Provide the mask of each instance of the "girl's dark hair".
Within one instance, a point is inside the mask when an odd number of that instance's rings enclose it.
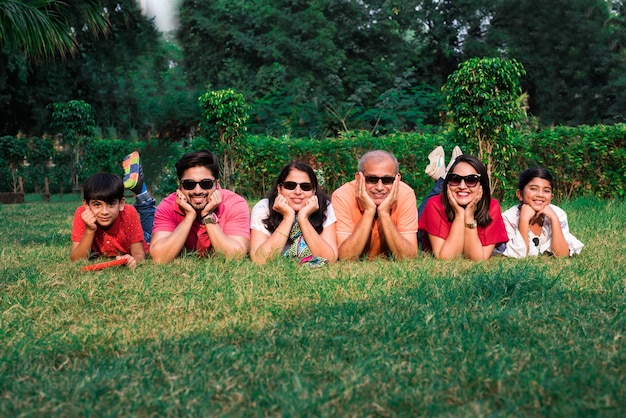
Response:
[[[457,164],[464,162],[471,165],[477,172],[480,176],[480,184],[482,185],[483,193],[481,200],[477,204],[475,215],[475,219],[478,225],[482,227],[489,225],[492,221],[489,213],[491,198],[489,179],[486,166],[477,158],[471,155],[463,154],[458,157],[450,168],[445,178],[441,195],[441,200],[449,222],[453,222],[455,217],[455,213],[449,201],[447,192],[450,174],[452,174]]]
[[[119,203],[124,197],[124,185],[121,178],[113,174],[101,172],[88,177],[83,186],[83,198],[88,205],[93,200],[99,200],[111,204],[117,200]]]
[[[314,193],[318,199],[319,209],[309,217],[310,223],[319,234],[323,231],[323,224],[326,219],[326,210],[330,200],[326,194],[320,190],[315,173],[310,165],[304,162],[298,161],[293,161],[282,169],[272,188],[267,195],[269,202],[269,207],[270,213],[268,218],[263,220],[263,223],[272,234],[284,218],[281,214],[272,209],[278,193],[278,188],[285,180],[291,171],[295,169],[304,172],[308,175],[310,181],[313,186]]]
[[[198,150],[200,151],[191,152],[184,154],[177,162],[175,166],[178,178],[180,181],[186,170],[193,167],[204,167],[210,170],[215,179],[219,179],[219,164],[217,156],[213,153],[207,150]]]
[[[555,188],[554,187],[554,178],[552,174],[546,168],[540,167],[531,167],[521,172],[519,176],[517,188],[518,190],[522,191],[527,184],[534,178],[541,178],[549,181],[551,189]]]

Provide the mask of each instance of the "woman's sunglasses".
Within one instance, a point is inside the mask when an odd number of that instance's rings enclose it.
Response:
[[[188,191],[194,190],[198,184],[199,184],[202,189],[205,190],[209,190],[213,188],[215,183],[215,179],[204,179],[199,181],[187,180],[182,180],[180,184],[181,184],[182,188]]]
[[[460,185],[461,181],[464,181],[466,186],[470,188],[477,186],[480,180],[481,176],[478,174],[474,174],[463,176],[453,173],[448,175],[447,180],[448,178],[448,184],[452,186],[456,186]]]
[[[298,185],[299,185],[301,190],[307,192],[307,191],[311,191],[313,189],[313,185],[309,182],[299,183],[291,181],[287,181],[282,183],[282,187],[288,190],[295,190]]]

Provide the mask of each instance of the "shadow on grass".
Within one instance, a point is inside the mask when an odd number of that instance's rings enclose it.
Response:
[[[115,342],[89,350],[81,340],[70,346],[56,347],[52,344],[17,350],[29,354],[1,360],[0,415],[84,415],[317,416],[404,416],[427,415],[462,416],[551,416],[616,415],[626,407],[626,351],[623,336],[626,332],[624,292],[571,292],[563,286],[564,277],[550,277],[543,266],[530,264],[496,267],[488,272],[470,272],[466,277],[440,281],[416,280],[412,287],[366,300],[336,303],[320,302],[298,312],[282,311],[277,321],[253,332],[248,325],[233,329],[220,336],[200,333],[170,339],[143,341],[132,347],[117,347]],[[613,277],[615,289],[623,285],[620,277]]]

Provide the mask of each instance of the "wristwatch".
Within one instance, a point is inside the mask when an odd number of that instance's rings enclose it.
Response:
[[[476,229],[477,227],[477,222],[478,221],[474,220],[470,223],[465,223],[465,226],[470,229]]]
[[[210,212],[202,219],[201,224],[205,225],[210,224],[218,224],[218,219],[217,215],[213,212]]]

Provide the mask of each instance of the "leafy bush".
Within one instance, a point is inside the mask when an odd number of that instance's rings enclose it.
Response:
[[[282,167],[292,160],[305,160],[319,171],[324,181],[324,188],[329,194],[345,182],[353,179],[359,157],[370,149],[384,149],[393,152],[398,157],[402,179],[415,189],[418,199],[427,194],[432,185],[432,180],[424,172],[430,150],[441,144],[449,153],[456,144],[451,134],[394,133],[379,138],[361,130],[344,134],[339,137],[320,141],[307,139],[278,138],[256,135],[238,136],[231,143],[235,165],[239,168],[232,176],[235,191],[251,199],[256,199],[266,194]],[[602,198],[624,198],[626,194],[626,173],[623,165],[626,158],[626,124],[610,126],[557,127],[534,133],[517,132],[510,140],[515,151],[508,164],[496,173],[502,184],[493,193],[496,198],[514,199],[518,173],[528,167],[541,165],[552,171],[556,176],[555,193],[557,201],[580,196],[594,196]],[[156,196],[163,196],[172,192],[178,186],[174,165],[184,152],[206,148],[220,154],[221,149],[216,142],[203,137],[197,137],[190,141],[175,143],[132,142],[121,140],[97,140],[89,142],[81,166],[81,180],[98,171],[108,171],[122,176],[121,161],[126,154],[135,149],[142,151],[142,164],[150,169],[149,182]],[[41,186],[35,179],[43,173],[49,173],[52,193],[68,190],[71,180],[69,169],[71,155],[55,152],[53,156],[54,167],[45,167],[46,144],[30,137],[26,151],[30,167],[19,167],[21,176],[23,172],[27,193]],[[477,150],[466,144],[461,144],[463,152],[476,155]],[[11,186],[5,181],[0,186],[5,189]],[[8,172],[7,163],[2,163],[3,169]],[[9,142],[18,140],[11,137]],[[35,158],[35,153],[42,154]]]
[[[140,142],[132,142],[119,139],[101,139],[92,141],[86,145],[82,162],[80,174],[81,183],[88,177],[98,172],[107,172],[123,176],[122,162],[124,157],[131,152],[135,150],[141,150],[144,144]]]
[[[595,196],[603,198],[626,197],[626,172],[623,165],[626,160],[626,124],[619,124],[611,126],[602,125],[571,127],[557,127],[519,137],[517,144],[521,152],[518,152],[517,171],[528,166],[539,165],[544,166],[551,170],[556,177],[555,192],[558,200],[579,196]]]
[[[246,129],[246,124],[249,118],[248,112],[249,106],[245,101],[244,96],[232,89],[209,91],[199,97],[198,101],[203,110],[203,121],[200,126],[203,133],[208,136],[215,137],[221,147],[221,172],[222,184],[231,189],[235,183],[231,177],[237,170],[236,158],[234,154],[236,150],[236,143],[240,136]]]
[[[323,171],[326,191],[331,192],[354,176],[358,159],[364,152],[373,149],[383,149],[393,152],[398,159],[403,180],[415,189],[418,197],[425,196],[432,186],[432,180],[423,171],[428,162],[427,156],[433,148],[441,144],[449,153],[455,144],[451,134],[394,133],[380,138],[361,131],[342,135],[338,138],[319,141],[305,139],[271,138],[260,136],[249,136],[242,139],[236,146],[237,165],[242,168],[237,172],[235,187],[238,192],[250,197],[259,197],[266,193],[281,168],[289,161],[295,159],[307,161],[314,167]],[[543,165],[555,174],[555,193],[557,201],[577,196],[595,196],[603,198],[626,197],[626,175],[623,165],[626,155],[626,124],[611,126],[558,127],[534,133],[516,133],[510,140],[510,145],[515,151],[511,159],[494,174],[498,176],[501,185],[493,193],[496,198],[515,198],[515,189],[519,172],[531,166]],[[476,155],[477,150],[466,144],[461,144],[464,153]]]
[[[237,173],[240,180],[236,182],[236,191],[250,197],[258,197],[263,195],[271,188],[272,184],[282,167],[292,160],[306,161],[323,174],[325,190],[330,193],[347,181],[353,180],[359,157],[365,152],[372,149],[384,149],[396,154],[400,163],[400,170],[404,181],[425,195],[432,185],[432,180],[422,172],[428,161],[427,156],[435,146],[442,145],[451,149],[444,136],[440,135],[408,133],[399,133],[381,137],[375,137],[366,132],[360,131],[342,135],[338,138],[317,141],[305,139],[271,138],[260,136],[246,136],[237,150],[238,165],[242,169]]]
[[[459,69],[449,76],[443,90],[446,94],[446,100],[456,133],[464,141],[478,148],[478,157],[486,163],[487,171],[490,176],[490,183],[492,188],[501,182],[502,173],[509,163],[512,153],[511,141],[513,134],[513,127],[523,119],[525,114],[519,104],[519,100],[522,93],[521,78],[526,74],[523,67],[516,59],[508,60],[497,58],[481,58],[475,57],[460,64]]]
[[[9,172],[7,178],[9,182],[11,192],[18,192],[18,177],[20,176],[22,164],[26,155],[25,148],[25,141],[21,137],[4,136],[0,138],[0,160],[4,160]]]

